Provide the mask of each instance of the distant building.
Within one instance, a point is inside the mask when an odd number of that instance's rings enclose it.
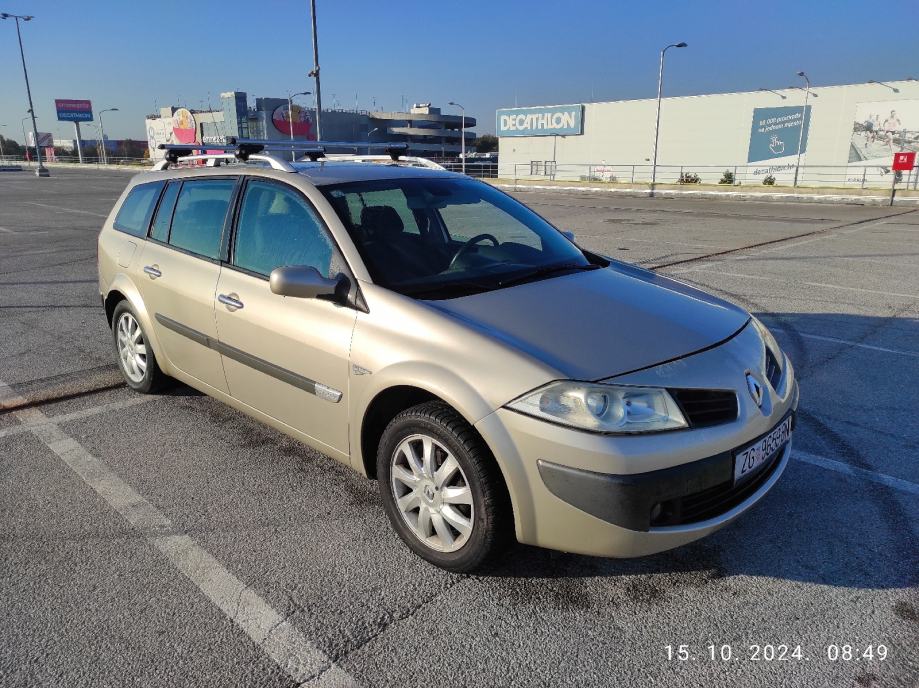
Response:
[[[292,130],[295,141],[316,140],[315,125],[315,109],[295,104],[290,108],[287,98],[260,97],[255,99],[254,107],[249,107],[247,93],[238,91],[221,93],[221,110],[195,110],[172,106],[161,108],[159,114],[146,116],[146,128],[150,158],[160,159],[164,156],[157,146],[161,143],[207,143],[221,140],[228,136],[274,140],[290,140]],[[346,142],[353,145],[325,145],[330,152],[366,152],[365,145],[392,142],[407,143],[411,154],[432,157],[457,157],[461,151],[461,131],[463,123],[461,115],[446,115],[429,104],[415,104],[408,112],[390,112],[340,109],[322,110],[320,123],[323,142]],[[471,148],[475,145],[475,119],[467,116],[465,120],[466,147]]]

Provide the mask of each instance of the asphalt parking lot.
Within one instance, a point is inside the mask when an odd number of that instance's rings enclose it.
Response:
[[[491,572],[469,576],[450,575],[413,557],[389,528],[373,482],[186,386],[153,397],[136,396],[121,383],[95,281],[96,232],[129,178],[123,173],[55,170],[49,180],[15,172],[0,174],[0,628],[0,685],[18,685],[426,685],[917,686],[919,678],[919,209],[637,198],[539,191],[517,194],[589,248],[672,275],[742,304],[771,327],[798,369],[802,396],[793,462],[774,490],[744,518],[713,536],[678,550],[638,560],[603,560],[516,546]]]

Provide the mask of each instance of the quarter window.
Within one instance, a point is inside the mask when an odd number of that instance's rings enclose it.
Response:
[[[241,268],[262,275],[269,275],[277,266],[312,265],[324,276],[329,277],[341,271],[341,262],[333,258],[335,254],[331,240],[312,209],[299,194],[292,189],[278,184],[252,180],[247,185],[242,204],[234,247],[233,264]]]
[[[181,182],[177,181],[169,183],[157,210],[156,215],[151,231],[150,236],[155,239],[164,243],[168,241],[170,225],[178,194],[181,187]]]
[[[160,181],[136,185],[129,193],[118,212],[114,222],[114,228],[137,237],[145,237],[157,201],[165,183]]]
[[[201,180],[185,181],[178,196],[169,235],[169,244],[204,257],[215,259],[219,259],[222,231],[226,215],[236,181],[231,179]]]

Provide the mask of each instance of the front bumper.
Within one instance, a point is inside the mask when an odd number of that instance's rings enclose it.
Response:
[[[753,351],[763,344],[748,328],[725,345],[673,364],[616,379],[627,384],[702,388],[705,383],[716,389],[736,389],[739,406],[738,420],[713,427],[635,436],[604,436],[555,425],[502,408],[475,424],[498,460],[508,486],[514,508],[517,537],[522,543],[583,554],[617,557],[641,556],[676,547],[705,536],[731,522],[765,495],[779,479],[790,459],[791,443],[786,444],[757,475],[735,489],[733,485],[733,452],[767,433],[798,406],[798,389],[791,364],[784,358],[784,373],[777,391],[767,386],[768,396],[759,407],[751,400],[744,378]],[[713,509],[699,508],[700,498],[715,502]],[[662,504],[658,518],[651,518],[656,504]],[[681,509],[693,514],[683,519]]]

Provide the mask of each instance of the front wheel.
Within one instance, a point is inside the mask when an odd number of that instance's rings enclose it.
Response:
[[[417,405],[397,415],[386,428],[378,448],[377,475],[384,507],[392,525],[403,540],[414,552],[431,563],[454,572],[467,572],[479,567],[502,549],[510,529],[510,512],[505,485],[494,459],[481,439],[464,419],[446,403],[436,401]]]

